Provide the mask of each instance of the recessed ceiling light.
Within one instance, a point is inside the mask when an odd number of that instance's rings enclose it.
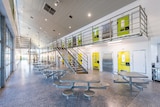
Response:
[[[90,17],[93,15],[90,13],[89,12],[87,16]]]
[[[56,3],[58,2],[54,3],[55,6],[59,5]]]
[[[61,33],[58,33],[58,35],[61,35]]]
[[[49,19],[45,18],[45,22],[46,21]]]
[[[42,29],[41,26],[40,29]]]
[[[71,26],[69,26],[69,29],[71,29]]]
[[[58,3],[61,1],[57,0],[56,1],[54,4],[56,6],[58,6]]]

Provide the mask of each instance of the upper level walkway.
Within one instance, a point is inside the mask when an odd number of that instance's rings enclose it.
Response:
[[[82,92],[83,91],[78,89],[76,92],[76,98],[71,98],[67,100],[66,99],[62,94],[63,89],[56,88],[56,87],[52,85],[54,81],[50,78],[46,80],[43,75],[39,72],[35,72],[32,70],[32,66],[29,66],[27,61],[21,61],[18,66],[17,71],[14,72],[8,80],[6,84],[6,88],[0,89],[0,107],[158,107],[160,104],[159,100],[160,96],[160,83],[156,82],[150,82],[150,83],[147,88],[146,88],[142,91],[137,90],[136,88],[133,88],[133,92],[134,93],[130,94],[129,87],[128,85],[120,84],[114,84],[113,82],[113,78],[112,74],[105,72],[100,72],[100,74],[101,80],[103,84],[107,83],[111,84],[109,88],[105,90],[94,90],[96,94],[95,95],[91,100],[89,100],[83,96]]]

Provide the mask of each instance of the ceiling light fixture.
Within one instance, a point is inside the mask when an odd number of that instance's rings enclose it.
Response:
[[[40,29],[42,29],[41,26]]]
[[[58,35],[61,35],[61,33],[58,33]]]
[[[87,16],[90,17],[93,15],[90,13],[89,12]]]
[[[56,1],[54,4],[56,6],[58,6],[58,3],[61,1],[57,0]]]
[[[115,40],[117,41],[112,41],[108,42],[108,44],[112,44],[121,42],[123,40]]]
[[[58,5],[57,2],[53,5],[57,6]]]
[[[69,29],[71,29],[71,26],[69,26]]]
[[[49,19],[45,18],[45,22],[46,21]]]

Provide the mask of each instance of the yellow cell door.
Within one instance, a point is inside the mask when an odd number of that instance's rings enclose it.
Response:
[[[78,55],[78,60],[79,64],[83,65],[82,64],[82,54],[80,52]]]
[[[68,55],[68,61],[71,65],[72,63],[72,59],[71,55]]]
[[[118,72],[122,71],[123,70],[129,72],[130,72],[130,55],[129,51],[121,51],[119,52],[118,53]]]
[[[61,55],[63,56],[61,60],[61,61],[64,66],[64,58],[63,60],[64,54]]]
[[[94,52],[93,54],[92,52],[92,65],[94,70],[99,70],[100,65],[99,64],[99,53],[98,52]]]

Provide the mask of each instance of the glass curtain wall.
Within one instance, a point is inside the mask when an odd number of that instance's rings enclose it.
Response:
[[[13,36],[5,20],[5,18],[0,12],[0,88],[5,87],[6,80],[7,80],[12,71],[14,71],[13,64],[14,66],[14,40],[13,42],[14,38],[14,34]]]
[[[6,42],[5,55],[5,61],[6,75],[6,80],[8,78],[10,74],[13,70],[13,38],[8,28],[6,26],[6,40],[5,38]]]
[[[1,18],[1,12],[0,15],[0,89],[2,85],[2,75],[1,62],[1,40],[2,30],[1,25],[2,27]]]

